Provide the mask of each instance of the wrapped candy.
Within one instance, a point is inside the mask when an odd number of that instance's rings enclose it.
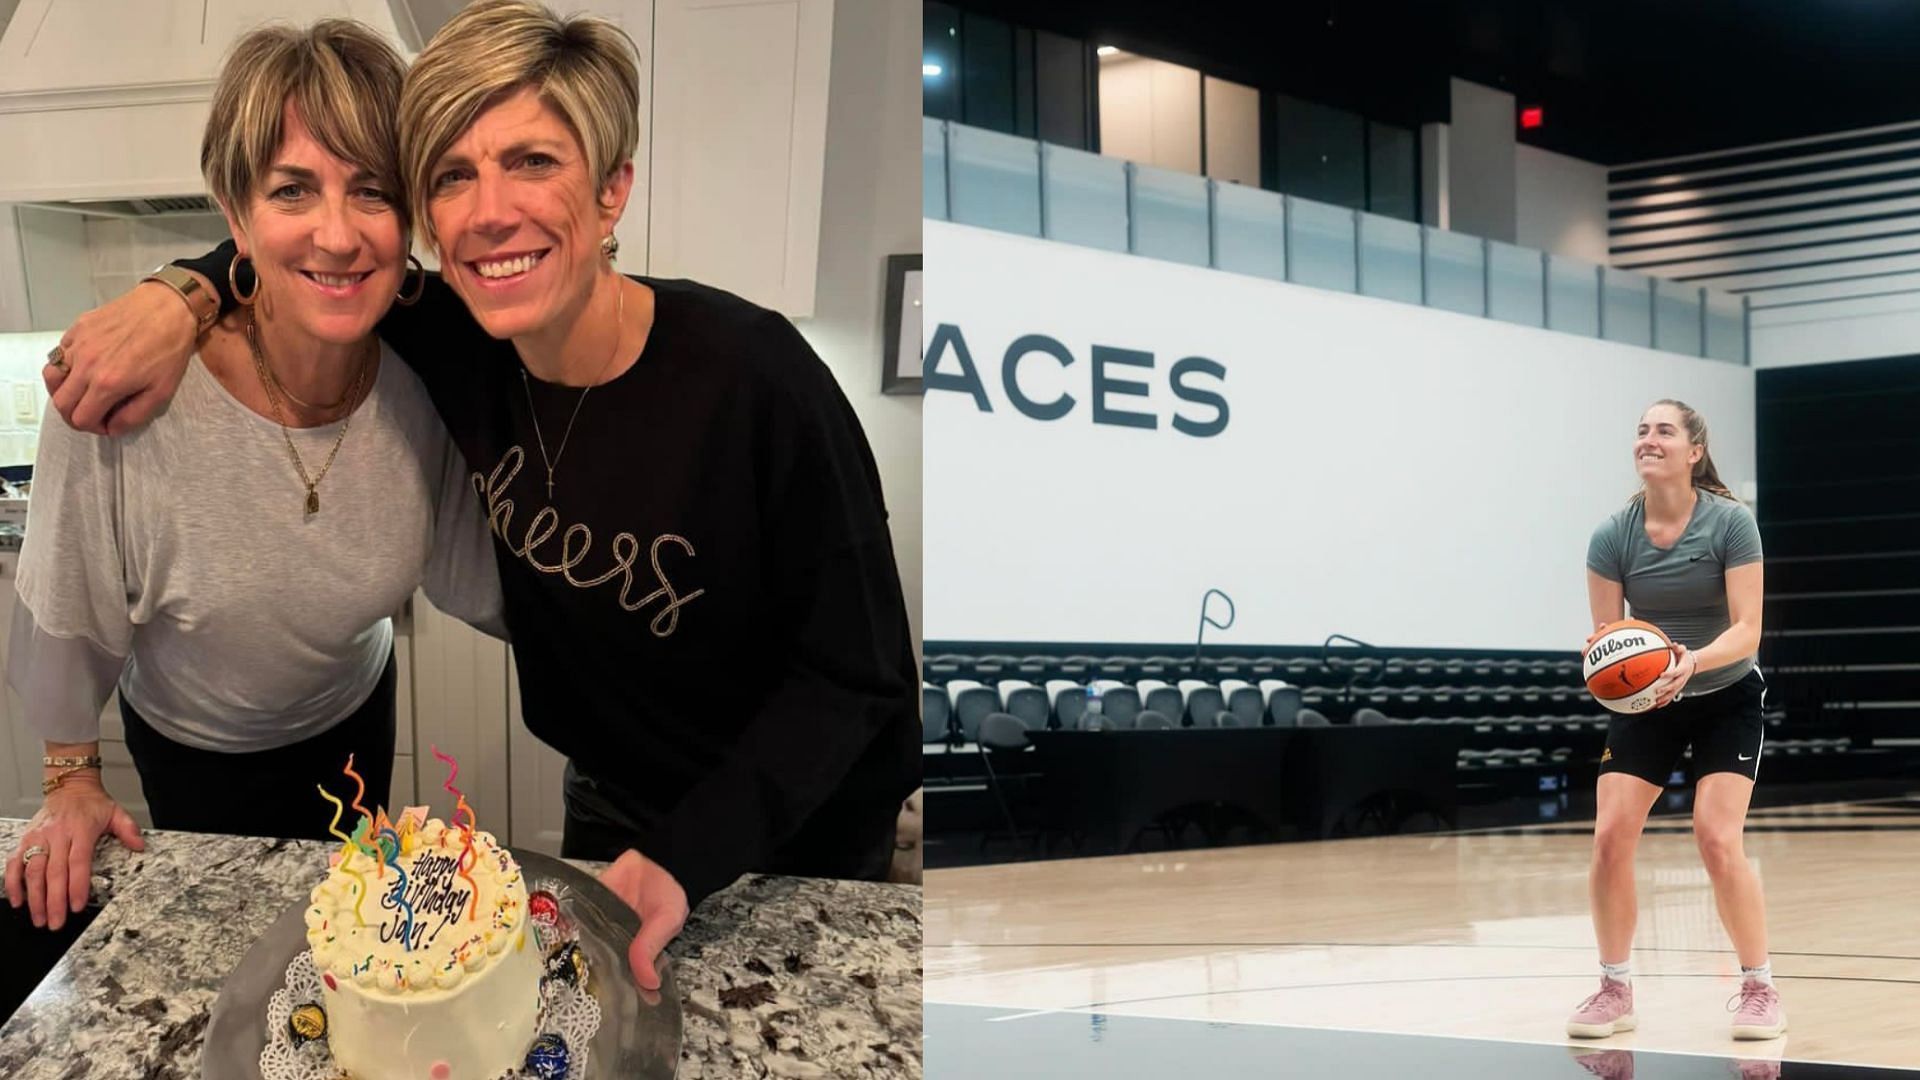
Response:
[[[567,1076],[570,1063],[570,1051],[565,1041],[560,1035],[550,1033],[539,1036],[529,1050],[524,1067],[526,1073],[541,1080],[560,1080]]]
[[[325,1037],[327,1028],[327,1016],[322,1006],[316,1003],[307,1003],[292,1009],[288,1023],[289,1031],[295,1046],[301,1046]]]
[[[545,970],[546,978],[557,980],[567,986],[584,986],[587,974],[587,965],[585,955],[576,942],[564,942],[555,947],[546,959]]]
[[[558,901],[552,892],[541,890],[532,892],[528,895],[528,911],[530,920],[547,930],[556,931],[564,929],[565,917],[561,914]]]

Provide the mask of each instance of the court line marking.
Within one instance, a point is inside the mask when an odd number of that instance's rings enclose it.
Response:
[[[1382,942],[1297,941],[1236,941],[1232,942],[1085,942],[1039,943],[989,942],[927,945],[923,948],[1013,949],[1020,948],[1351,948],[1357,949],[1434,948],[1511,950],[1537,949],[1593,951],[1592,944],[1513,944],[1454,942],[1406,943]],[[1882,954],[1861,954],[1770,950],[1771,956],[1832,959],[1920,961],[1920,955]],[[1730,954],[1731,950],[1666,947],[1646,947],[1635,945],[1633,952],[1719,955]]]
[[[1749,821],[1742,831],[1748,834],[1783,833],[1846,833],[1920,831],[1920,824],[1879,823],[1811,824],[1754,823]],[[1591,826],[1563,826],[1530,827],[1523,831],[1517,829],[1505,832],[1493,831],[1481,835],[1518,837],[1531,836],[1587,836],[1593,833]],[[1664,824],[1646,826],[1641,832],[1648,835],[1692,835],[1695,830],[1691,825]]]
[[[1584,817],[1573,821],[1517,826],[1495,826],[1417,834],[1405,834],[1395,837],[1368,837],[1340,838],[1346,840],[1411,839],[1420,837],[1437,838],[1499,834],[1511,835],[1514,830],[1523,830],[1551,828],[1558,829],[1573,825],[1587,825],[1590,830],[1595,821]],[[1794,805],[1759,807],[1754,809],[1780,811],[1788,811],[1798,809],[1861,807],[1872,808],[1880,805],[1906,802],[1920,805],[1920,796],[1910,794],[1878,797],[1837,802],[1819,802]],[[1649,825],[1665,820],[1690,820],[1691,810],[1651,813],[1648,819]]]
[[[1130,1013],[1111,1014],[1126,1019],[1150,1019],[1177,1022],[1285,1028],[1303,1031],[1329,1031],[1365,1035],[1390,1035],[1423,1038],[1438,1038],[1487,1043],[1509,1043],[1544,1046],[1559,1046],[1574,1049],[1590,1047],[1595,1050],[1618,1049],[1634,1054],[1666,1055],[1711,1058],[1717,1060],[1776,1060],[1761,1053],[1745,1056],[1722,1052],[1657,1049],[1611,1042],[1607,1039],[1575,1041],[1571,1039],[1556,1041],[1532,1038],[1516,1038],[1288,1023],[1254,1019],[1224,1019]],[[1844,1067],[1886,1071],[1912,1071],[1908,1066],[1830,1059],[1781,1057],[1782,1063],[1833,1065]],[[1008,1017],[987,1018],[985,1022],[1008,1019],[1018,1019],[1051,1014],[1092,1014],[1099,1010],[1076,1008],[1062,1008],[1036,1011]],[[927,999],[924,1004],[988,1009],[1007,1008],[976,1003]],[[1762,1042],[1748,1044],[1756,1051],[1767,1049]],[[1790,1031],[1781,1037],[1790,1041],[1794,1032]]]
[[[1583,971],[1569,974],[1550,973],[1405,977],[1247,987],[1107,1000],[1069,1007],[1066,1012],[1169,1001],[1204,999],[1248,994],[1442,983],[1574,979],[1591,982],[1594,973]],[[1832,981],[1920,985],[1920,979],[1901,979],[1851,976],[1777,975],[1778,979],[1798,981]],[[1632,979],[1719,979],[1732,981],[1734,976],[1715,972],[1685,973],[1649,973],[1635,972]]]

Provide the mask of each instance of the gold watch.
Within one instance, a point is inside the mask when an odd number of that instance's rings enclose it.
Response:
[[[170,287],[181,297],[196,321],[196,336],[205,334],[219,318],[220,301],[218,295],[206,288],[195,275],[173,264],[163,264],[144,276],[141,281],[157,281]]]

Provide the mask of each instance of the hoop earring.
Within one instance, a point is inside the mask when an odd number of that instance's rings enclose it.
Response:
[[[243,295],[237,283],[237,272],[240,265],[243,260],[250,262],[245,255],[237,253],[229,264],[228,279],[231,293],[236,302],[242,305],[251,305],[259,294],[261,285],[257,274],[255,274],[255,289],[250,293]],[[252,268],[249,264],[249,271],[252,272]]]
[[[617,256],[620,245],[618,239],[610,233],[600,241],[600,249],[602,253],[609,261],[613,261]]]
[[[422,262],[416,257],[409,253],[406,261],[415,268],[414,285],[410,295],[404,290],[395,296],[395,302],[403,306],[412,306],[420,300],[426,287],[426,271]]]

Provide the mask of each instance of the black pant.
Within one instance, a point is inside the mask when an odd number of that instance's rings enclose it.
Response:
[[[809,877],[885,881],[892,862],[901,801],[875,798],[850,798],[840,792],[806,819],[800,830],[757,866],[747,868],[753,872]],[[635,844],[639,827],[621,822],[623,816],[613,804],[628,798],[612,786],[581,774],[570,760],[566,768],[565,828],[561,854],[566,858],[611,861]]]
[[[185,746],[157,732],[121,698],[127,745],[137,770],[155,828],[298,839],[328,839],[333,808],[315,788],[322,785],[349,807],[338,828],[350,833],[356,816],[351,808],[355,787],[342,771],[351,752],[355,770],[367,783],[361,801],[369,810],[388,803],[394,762],[396,673],[391,652],[383,673],[368,699],[342,722],[302,742],[270,750],[246,753],[223,753]]]
[[[1700,695],[1686,692],[1663,708],[1612,717],[1600,772],[1624,772],[1663,787],[1690,746],[1692,751],[1692,773],[1695,779],[1716,772],[1732,772],[1756,781],[1764,742],[1763,700],[1766,682],[1756,666],[1735,684]]]

